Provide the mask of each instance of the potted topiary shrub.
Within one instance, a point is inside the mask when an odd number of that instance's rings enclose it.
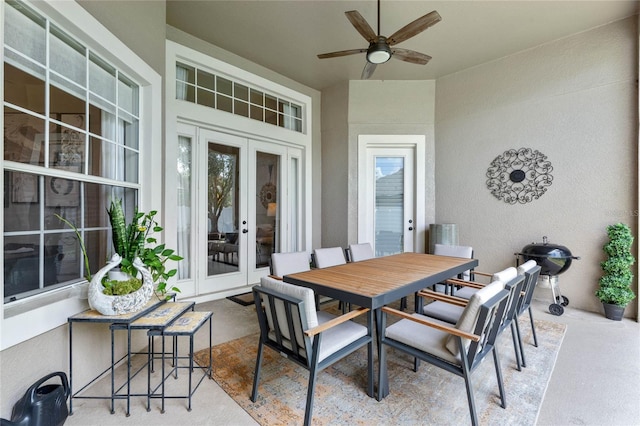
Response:
[[[606,318],[621,321],[626,305],[636,297],[631,287],[633,277],[631,266],[635,263],[635,259],[631,252],[631,249],[634,239],[630,229],[626,224],[618,223],[607,227],[609,242],[602,247],[604,251],[609,258],[601,263],[603,274],[599,281],[599,287],[595,294],[603,304]]]

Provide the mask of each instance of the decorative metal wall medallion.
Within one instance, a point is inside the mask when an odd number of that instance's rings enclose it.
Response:
[[[541,197],[552,183],[553,177],[551,173],[553,169],[551,162],[547,160],[547,156],[538,151],[527,148],[521,148],[517,150],[513,149],[505,151],[502,155],[496,157],[492,162],[486,173],[487,179],[487,187],[496,198],[510,204],[520,203],[525,204]]]

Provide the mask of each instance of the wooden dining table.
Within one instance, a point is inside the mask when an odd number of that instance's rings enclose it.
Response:
[[[466,271],[476,267],[479,261],[472,259],[416,253],[402,253],[372,259],[287,275],[282,278],[285,282],[313,289],[317,294],[371,309],[369,315],[373,315],[372,323],[375,322],[379,356],[381,351],[380,338],[381,316],[380,311],[382,307]],[[380,400],[388,395],[388,380],[384,376],[378,386],[377,399]]]

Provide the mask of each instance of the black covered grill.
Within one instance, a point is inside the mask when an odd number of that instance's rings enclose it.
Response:
[[[572,263],[572,260],[578,260],[580,257],[573,256],[570,250],[566,247],[562,245],[549,243],[545,235],[542,243],[532,243],[524,247],[521,252],[515,254],[522,258],[524,262],[533,260],[541,267],[540,276],[540,280],[545,280],[551,288],[553,295],[553,302],[549,307],[549,311],[555,315],[561,315],[564,311],[563,306],[567,306],[569,302],[568,298],[561,295],[557,282],[557,276],[568,270]]]

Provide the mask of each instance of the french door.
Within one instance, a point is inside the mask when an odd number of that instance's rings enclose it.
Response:
[[[221,292],[246,287],[258,282],[261,276],[267,275],[271,253],[279,251],[284,239],[291,237],[280,225],[293,209],[282,209],[292,202],[283,184],[295,180],[293,174],[299,172],[294,168],[284,166],[292,163],[291,158],[297,149],[223,133],[200,129],[197,160],[199,164],[198,187],[198,229],[202,230],[198,235],[198,284],[197,294]]]
[[[424,213],[415,207],[425,200],[416,189],[417,176],[420,175],[420,161],[424,158],[416,154],[420,151],[419,141],[415,142],[412,136],[380,135],[360,135],[359,140],[358,206],[359,210],[358,233],[358,242],[370,242],[377,257],[404,252],[413,252],[422,248],[416,238],[417,230],[424,227]]]

